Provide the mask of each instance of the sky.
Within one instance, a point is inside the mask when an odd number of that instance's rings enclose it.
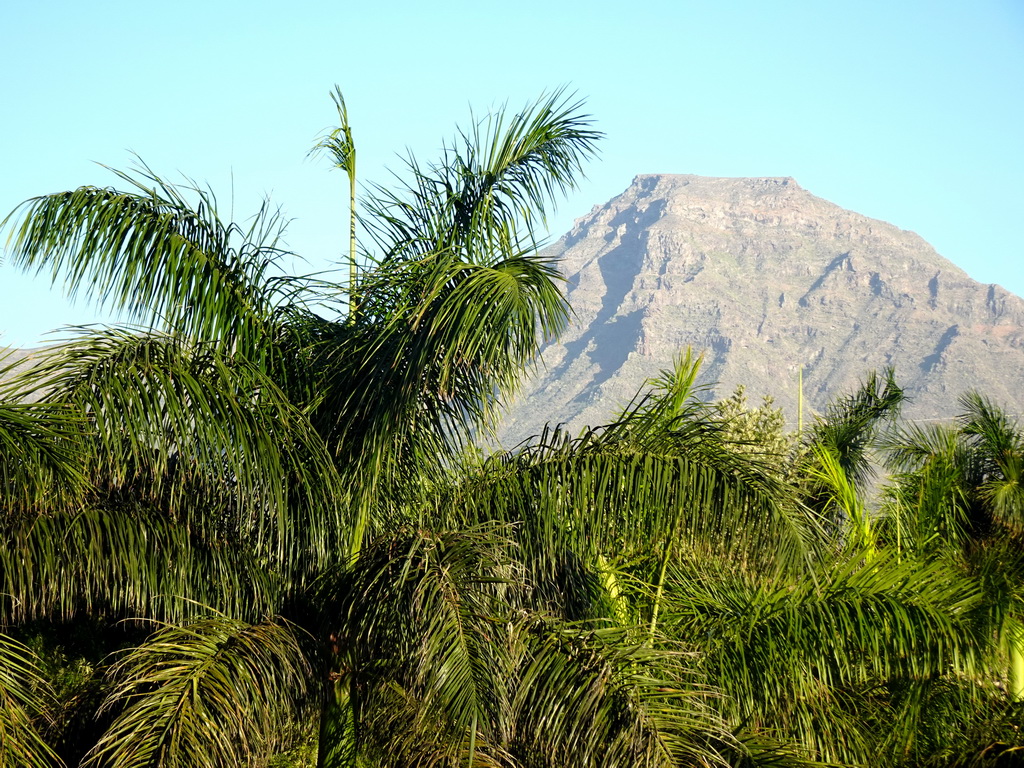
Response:
[[[11,0],[0,4],[0,218],[32,196],[118,181],[104,166],[129,169],[136,155],[171,181],[186,176],[214,189],[223,209],[243,221],[268,197],[290,220],[286,245],[305,260],[285,266],[298,275],[336,265],[346,246],[346,178],[307,152],[338,119],[328,93],[338,84],[348,104],[363,182],[386,182],[407,150],[428,162],[458,127],[503,104],[514,110],[561,86],[576,92],[606,137],[580,184],[548,220],[552,241],[569,229],[574,220],[623,191],[639,173],[691,173],[712,176],[791,176],[810,193],[917,233],[974,278],[1024,295],[1024,10],[1022,0],[903,0],[827,2],[820,0],[649,0],[643,3],[565,0],[344,2],[195,0],[160,3],[114,0]],[[47,276],[26,275],[0,262],[0,346],[34,346],[60,337],[48,333],[62,326],[113,321],[86,299],[69,304]]]

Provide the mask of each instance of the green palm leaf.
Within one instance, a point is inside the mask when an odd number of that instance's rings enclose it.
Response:
[[[51,768],[64,765],[43,737],[38,726],[54,703],[48,687],[33,659],[31,651],[22,644],[0,632],[0,766],[14,768]]]
[[[340,579],[327,578],[320,589],[339,644],[352,659],[355,676],[367,675],[366,686],[374,685],[378,675],[395,680],[417,698],[427,711],[439,711],[460,729],[490,718],[489,708],[497,702],[492,689],[500,684],[491,655],[498,651],[485,641],[493,626],[490,619],[516,573],[507,551],[511,546],[498,527],[489,526],[449,533],[411,532],[380,539],[364,549]]]
[[[125,193],[111,188],[82,187],[74,191],[32,198],[1,223],[10,228],[8,252],[14,266],[51,274],[53,282],[63,284],[71,297],[84,292],[99,303],[124,312],[129,320],[181,331],[197,338],[217,338],[246,345],[255,344],[274,303],[279,285],[272,273],[282,253],[277,244],[284,226],[278,213],[265,204],[247,228],[220,220],[215,195],[193,184],[177,185],[164,181],[143,164],[133,173],[112,171],[133,189]]]
[[[171,518],[208,529],[230,530],[238,541],[279,563],[301,549],[312,558],[329,556],[333,546],[330,537],[340,529],[336,474],[319,436],[312,430],[306,417],[260,368],[214,344],[189,343],[178,337],[134,334],[116,329],[84,335],[58,348],[27,370],[11,387],[21,387],[25,397],[45,395],[50,402],[68,404],[83,414],[96,434],[88,465],[94,480],[108,496],[130,492],[136,500],[164,509]]]
[[[573,187],[585,160],[593,155],[600,133],[592,129],[588,116],[581,114],[582,104],[558,92],[540,99],[509,118],[502,108],[446,147],[442,161],[424,169],[410,156],[407,165],[413,180],[406,190],[395,192],[376,185],[367,204],[367,225],[384,257],[384,262],[455,249],[459,258],[469,262],[487,264],[506,259],[520,248],[521,241],[533,246],[533,231],[556,196]]]
[[[279,740],[297,715],[305,691],[310,670],[293,627],[280,621],[269,620],[253,625],[217,616],[183,626],[163,628],[113,666],[110,673],[115,685],[104,706],[120,713],[85,760],[85,766],[116,766],[120,768],[228,768],[261,764],[279,745]]]
[[[602,576],[611,558],[637,563],[644,572],[640,582],[653,585],[648,618],[656,624],[658,587],[668,558],[700,553],[746,561],[751,568],[800,568],[815,535],[812,522],[792,504],[792,492],[756,462],[730,448],[721,423],[689,394],[695,372],[684,365],[664,381],[667,388],[636,399],[614,424],[570,438],[558,430],[545,432],[535,444],[491,458],[462,483],[442,490],[430,514],[441,512],[453,527],[465,521],[499,520],[516,525],[516,538],[525,555],[533,581],[555,610],[564,610],[575,601],[584,612],[567,614],[575,617],[592,616],[587,604],[600,611]]]
[[[869,450],[875,438],[879,423],[896,415],[904,399],[903,391],[895,381],[894,372],[892,368],[884,370],[884,380],[880,380],[875,372],[870,373],[865,381],[854,393],[838,399],[830,404],[825,415],[817,420],[809,435],[809,441],[832,453],[844,474],[856,488],[861,489],[870,477],[872,469],[869,460]]]
[[[730,739],[724,728],[718,728],[708,701],[712,694],[694,680],[681,655],[623,643],[624,631],[584,629],[525,617],[521,602],[526,596],[519,569],[510,557],[516,550],[500,529],[487,526],[450,533],[416,533],[380,541],[363,549],[358,561],[340,582],[324,581],[324,596],[338,617],[332,633],[342,651],[344,685],[358,701],[359,726],[352,732],[363,752],[383,765],[549,765],[555,762],[569,766],[720,764],[716,745]]]
[[[9,523],[15,519],[34,516],[41,509],[70,509],[80,503],[88,487],[82,463],[88,444],[87,422],[71,407],[41,403],[7,402],[0,393],[0,521]]]
[[[696,641],[711,683],[722,688],[728,722],[776,735],[787,734],[813,759],[856,761],[866,759],[868,744],[864,741],[857,706],[863,706],[864,692],[893,678],[925,679],[954,669],[976,675],[991,646],[976,634],[972,614],[981,601],[976,587],[940,563],[925,565],[881,557],[870,563],[854,560],[844,564],[824,564],[812,576],[798,581],[764,578],[765,574],[747,574],[707,562],[673,565],[668,583],[663,625],[672,636]]]
[[[24,520],[5,529],[0,558],[0,622],[23,622],[41,620],[68,620],[81,614],[114,619],[142,616],[176,622],[193,616],[200,610],[197,604],[214,605],[231,616],[254,619],[281,606],[287,583],[280,573],[269,570],[264,559],[236,543],[220,538],[204,538],[201,531],[167,518],[166,514],[140,504],[117,507],[88,506],[80,512],[51,514]]]
[[[1024,438],[1017,427],[1002,410],[977,393],[969,393],[960,400],[965,412],[961,415],[962,432],[978,453],[985,478],[978,488],[979,498],[989,511],[995,523],[1003,527],[1012,535],[1018,538],[1024,537]]]
[[[726,765],[721,750],[725,745],[736,746],[711,704],[719,693],[703,684],[690,665],[693,659],[686,654],[634,645],[625,630],[551,626],[539,623],[531,627],[523,639],[523,657],[516,675],[516,695],[513,701],[514,723],[511,751],[526,765],[607,766],[699,766]]]

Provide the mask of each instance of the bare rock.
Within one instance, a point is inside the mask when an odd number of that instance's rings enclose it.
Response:
[[[510,409],[500,433],[506,446],[535,433],[547,422],[564,422],[573,428],[604,423],[645,383],[688,347],[705,354],[703,381],[714,384],[708,396],[724,397],[742,383],[752,397],[770,393],[795,422],[798,397],[798,372],[802,367],[806,408],[820,410],[835,394],[852,389],[870,370],[892,365],[912,400],[904,414],[916,419],[945,419],[957,413],[957,395],[975,387],[1015,413],[1024,412],[1024,301],[997,285],[979,285],[916,234],[844,209],[807,192],[791,178],[711,178],[688,175],[640,175],[625,192],[583,218],[545,254],[560,261],[574,318],[564,336],[544,347],[539,371]]]

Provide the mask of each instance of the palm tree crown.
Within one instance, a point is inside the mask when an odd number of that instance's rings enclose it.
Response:
[[[1023,746],[1024,610],[1020,431],[983,397],[970,396],[958,428],[902,431],[891,426],[903,396],[891,371],[839,400],[802,435],[767,434],[772,419],[750,418],[740,403],[708,404],[697,385],[701,361],[687,352],[607,424],[573,435],[551,428],[518,449],[483,455],[473,443],[534,358],[539,342],[558,333],[568,317],[556,266],[537,252],[537,232],[554,200],[571,187],[600,138],[579,104],[557,92],[514,114],[500,110],[447,142],[436,164],[407,159],[403,187],[369,186],[357,202],[354,135],[343,95],[332,94],[342,124],[316,144],[349,179],[349,252],[337,279],[281,275],[283,220],[268,204],[246,227],[223,221],[211,190],[164,181],[145,165],[117,176],[127,190],[88,188],[31,199],[5,220],[11,261],[122,312],[133,327],[80,330],[3,383],[0,403],[0,766],[455,766],[611,768],[622,766],[1009,765]],[[871,459],[886,451],[894,471],[875,512],[867,496]]]

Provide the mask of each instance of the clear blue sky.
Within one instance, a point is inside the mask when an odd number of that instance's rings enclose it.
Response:
[[[561,205],[550,226],[555,238],[592,207],[622,191],[637,173],[691,173],[719,176],[790,175],[815,195],[917,232],[976,279],[1024,294],[1024,9],[1022,0],[748,1],[544,2],[291,2],[183,0],[173,3],[59,0],[32,3],[12,1],[0,8],[0,209],[4,214],[28,197],[89,184],[110,185],[115,179],[96,163],[127,168],[133,150],[162,175],[182,173],[214,187],[226,208],[233,183],[235,217],[248,216],[266,194],[293,219],[287,244],[309,262],[296,271],[320,270],[344,248],[344,179],[306,154],[316,137],[336,119],[328,94],[335,82],[343,88],[354,125],[362,179],[383,181],[405,147],[428,160],[457,124],[504,101],[516,107],[561,84],[579,91],[607,138],[579,191]],[[49,328],[101,319],[89,305],[68,306],[44,278],[24,276],[0,264],[0,345],[35,345]]]

